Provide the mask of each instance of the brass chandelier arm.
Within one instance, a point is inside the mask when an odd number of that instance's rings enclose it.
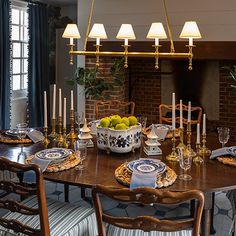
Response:
[[[165,13],[165,18],[167,26],[169,38],[170,38],[170,44],[171,42],[170,51],[171,53],[175,53],[175,50],[173,41],[172,34],[170,26],[167,12],[166,2],[167,1],[163,0],[163,4]]]
[[[114,52],[103,51],[101,52],[97,52],[96,54],[100,56],[114,56],[121,57],[127,54],[128,57],[155,57],[157,53],[153,52]],[[190,52],[186,53],[169,53],[159,52],[158,55],[159,58],[188,58],[192,57],[192,54]],[[94,56],[96,52],[92,51],[70,51],[70,54],[73,55],[79,55]]]
[[[89,33],[90,29],[91,21],[93,13],[94,5],[95,0],[92,0],[92,2],[89,15],[87,28],[86,33],[86,35],[84,43],[84,51],[86,51],[88,38]]]

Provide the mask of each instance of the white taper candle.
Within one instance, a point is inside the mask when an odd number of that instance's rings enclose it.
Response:
[[[63,110],[64,108],[63,113],[63,128],[66,128],[66,99],[64,96],[64,99]]]
[[[176,120],[174,119],[176,119],[175,116],[176,118],[175,113],[175,93],[172,93],[172,129],[174,130],[176,128],[175,123]]]
[[[183,128],[183,111],[182,100],[180,100],[180,128]]]
[[[61,88],[59,88],[59,114],[58,114],[61,118],[62,114],[62,101],[61,92]]]
[[[200,125],[198,122],[197,127],[197,138],[196,143],[199,144],[200,144]]]
[[[203,125],[202,134],[205,135],[206,133],[206,114],[203,114]]]
[[[54,84],[53,87],[53,111],[52,118],[55,119],[56,119],[56,84]]]
[[[73,90],[71,90],[71,110],[74,110],[73,97]]]
[[[47,94],[45,90],[44,93],[44,127],[47,128]]]
[[[188,123],[191,122],[191,101],[189,101],[188,104],[188,117],[187,121]]]

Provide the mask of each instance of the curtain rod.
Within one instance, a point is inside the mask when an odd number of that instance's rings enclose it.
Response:
[[[14,0],[11,2],[24,2],[36,4],[41,5],[45,5],[45,6],[48,4],[39,1],[33,0]]]

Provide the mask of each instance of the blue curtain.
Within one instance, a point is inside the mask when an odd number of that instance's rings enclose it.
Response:
[[[49,99],[49,58],[48,35],[48,13],[47,6],[43,4],[39,4],[29,3],[29,59],[29,65],[28,70],[29,76],[28,81],[29,100],[28,104],[29,108],[29,123],[30,127],[36,127],[43,126],[43,91],[47,91],[48,97]]]
[[[6,129],[10,127],[10,73],[11,69],[10,56],[11,52],[10,47],[10,26],[9,28],[10,22],[10,5],[9,0],[1,0],[0,3],[0,129]]]

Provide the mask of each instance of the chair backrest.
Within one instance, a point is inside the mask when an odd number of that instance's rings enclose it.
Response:
[[[12,212],[16,212],[20,214],[25,215],[39,216],[40,222],[40,229],[35,229],[17,220],[7,218],[0,217],[0,225],[6,228],[18,233],[22,233],[28,235],[50,235],[48,216],[44,186],[44,182],[42,174],[40,169],[37,165],[33,164],[29,165],[25,165],[13,162],[4,157],[0,157],[0,170],[4,171],[7,170],[17,174],[23,174],[28,171],[34,171],[35,175],[36,184],[28,184],[22,181],[12,180],[0,180],[0,190],[2,190],[9,194],[15,194],[18,196],[9,197],[12,195],[7,195],[7,197],[0,199],[0,207],[8,210]],[[23,202],[18,199],[25,198],[32,195],[36,195],[38,202],[38,208],[33,208],[26,206]]]
[[[172,110],[172,105],[160,104],[159,107],[159,122],[160,124],[164,123],[168,123],[170,124],[172,123],[172,119],[170,115],[170,117],[165,117],[165,113],[167,112],[171,112]],[[200,107],[191,107],[191,124],[194,124],[201,123],[202,115],[202,108]],[[187,116],[184,115],[187,114],[188,108],[189,107],[183,104],[182,106],[183,110],[183,124],[187,124]],[[180,123],[180,118],[179,114],[180,108],[180,104],[177,104],[176,107],[176,122],[179,123]]]
[[[105,222],[121,228],[132,229],[139,229],[147,232],[154,231],[173,232],[192,228],[192,236],[199,236],[200,232],[200,225],[204,202],[204,196],[202,192],[198,190],[192,190],[184,192],[174,192],[161,190],[147,187],[131,190],[127,188],[123,189],[119,189],[109,188],[101,185],[97,185],[92,189],[92,193],[98,226],[99,236],[106,236],[104,222]],[[103,212],[102,205],[100,199],[100,195],[104,195],[112,199],[124,202],[134,203],[149,204],[160,204],[171,205],[178,204],[194,199],[197,201],[194,217],[190,216],[190,214],[188,218],[179,220],[177,219],[160,219],[155,217],[149,216],[126,217],[112,216],[107,214]]]
[[[129,102],[122,101],[116,100],[112,100],[104,101],[98,100],[97,102],[96,100],[95,109],[96,119],[100,119],[100,118],[108,116],[117,114],[121,116],[127,116],[134,115],[135,105],[135,103],[131,101]]]

